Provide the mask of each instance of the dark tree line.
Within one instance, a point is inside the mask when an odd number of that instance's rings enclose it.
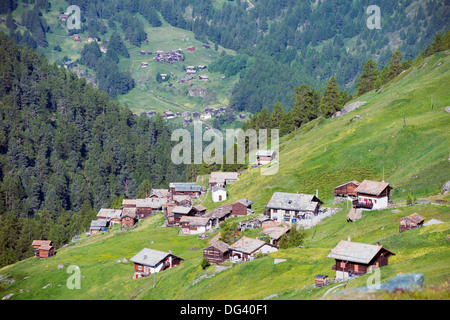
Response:
[[[86,229],[100,207],[108,207],[122,197],[135,197],[142,188],[148,188],[149,183],[154,187],[168,187],[169,182],[185,180],[185,167],[172,164],[169,151],[172,147],[171,132],[161,115],[153,119],[134,116],[129,109],[110,99],[107,94],[96,89],[64,68],[48,64],[46,59],[30,49],[16,45],[13,40],[0,32],[0,137],[0,266],[9,264],[32,254],[30,245],[33,238],[51,239],[59,246],[65,243],[72,236]]]

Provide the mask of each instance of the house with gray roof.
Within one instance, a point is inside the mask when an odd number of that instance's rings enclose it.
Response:
[[[231,261],[235,262],[239,262],[253,260],[258,252],[259,253],[266,254],[272,252],[278,251],[277,247],[264,241],[247,237],[244,236],[229,247],[231,259]]]
[[[273,220],[279,223],[290,224],[294,223],[302,219],[310,219],[318,214],[320,206],[324,203],[314,195],[299,193],[293,193],[275,192],[268,203],[266,205],[266,214]]]
[[[172,268],[179,265],[183,259],[179,257],[172,254],[171,251],[167,252],[160,251],[152,249],[145,248],[142,250],[129,260],[135,264],[135,271],[134,278],[144,277],[154,273],[160,272],[166,269]]]
[[[170,183],[169,187],[170,189],[172,199],[173,201],[173,196],[178,195],[188,195],[192,197],[198,197],[201,195],[202,191],[203,190],[201,186],[194,183]]]
[[[108,221],[105,219],[101,219],[97,220],[94,220],[91,222],[90,229],[91,234],[93,234],[99,231],[106,231],[106,229],[108,225]]]
[[[354,191],[356,194],[357,199],[353,201],[353,207],[358,208],[373,210],[378,210],[385,209],[389,206],[390,196],[390,191],[394,188],[388,183],[383,181],[381,182],[366,180],[364,180]]]
[[[335,263],[332,267],[332,270],[336,271],[336,280],[339,281],[347,280],[352,277],[359,276],[371,271],[376,268],[388,265],[388,258],[395,254],[384,248],[378,243],[374,245],[362,243],[352,242],[349,238],[348,241],[341,240],[328,256],[328,258],[335,259]]]

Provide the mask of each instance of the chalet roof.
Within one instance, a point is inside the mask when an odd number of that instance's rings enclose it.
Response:
[[[170,188],[175,188],[173,189],[177,192],[200,192],[202,191],[202,187],[193,183],[170,183]]]
[[[249,238],[244,236],[229,247],[231,251],[232,250],[239,251],[244,253],[251,254],[258,250],[260,248],[264,245],[269,244],[264,241],[256,239]]]
[[[92,230],[99,229],[103,228],[107,226],[107,221],[103,219],[99,220],[94,220],[91,222],[90,229]]]
[[[211,219],[209,218],[200,217],[188,216],[183,216],[180,220],[181,223],[187,223],[191,226],[206,226]]]
[[[237,172],[211,172],[211,179],[226,180],[238,180],[239,173]]]
[[[165,259],[167,256],[171,255],[175,257],[177,257],[168,252],[165,252],[152,249],[145,248],[142,250],[130,259],[130,261],[138,264],[143,265],[154,267],[155,266]]]
[[[393,253],[385,249],[380,245],[373,245],[348,241],[341,240],[338,245],[334,248],[328,256],[328,258],[332,258],[338,260],[360,263],[365,264],[369,264],[372,259],[377,255],[380,250],[385,250],[393,254]]]
[[[42,245],[38,248],[41,250],[49,251],[49,250],[53,248],[53,246],[49,245]]]
[[[314,211],[318,203],[322,204],[323,202],[318,199],[315,195],[303,194],[286,193],[280,192],[275,192],[270,200],[266,205],[267,208],[276,209],[292,210],[307,211]]]
[[[121,218],[128,217],[126,216],[133,218],[137,217],[136,216],[136,214],[137,208],[124,208],[122,211],[122,213]]]
[[[233,203],[233,204],[236,203],[241,203],[248,207],[252,205],[254,203],[250,200],[245,198],[243,199],[241,199]]]
[[[378,196],[388,187],[391,188],[393,187],[390,187],[389,183],[383,182],[379,182],[367,180],[365,180],[353,191],[357,193],[361,193]]]
[[[123,199],[122,204],[124,206],[128,205],[132,205],[135,206],[136,204],[136,199]]]
[[[288,231],[290,230],[290,228],[280,227],[272,227],[264,229],[260,233],[262,234],[269,235],[270,238],[275,239],[279,239],[284,234]]]
[[[155,196],[159,198],[169,197],[170,195],[170,191],[167,189],[151,189],[151,192],[150,197],[154,195]],[[151,110],[149,113],[152,112]]]
[[[114,209],[109,209],[101,208],[97,215],[98,218],[115,219],[113,218],[120,219],[122,212],[122,210]]]
[[[32,242],[32,246],[50,246],[52,243],[52,241],[48,240],[35,240]]]
[[[338,186],[333,189],[335,189],[339,188],[348,184],[352,183],[358,186],[361,184],[361,183],[356,180],[351,180],[353,181],[350,181],[341,185]]]
[[[256,152],[256,156],[271,157],[274,155],[275,151],[271,150],[259,150]]]
[[[217,218],[219,219],[224,217],[227,215],[231,214],[232,210],[232,205],[230,204],[227,204],[220,206],[207,213],[202,217],[206,217]]]
[[[212,247],[216,248],[219,251],[223,253],[229,251],[229,245],[226,243],[222,241],[218,240],[208,247]]]
[[[226,192],[226,189],[222,187],[216,185],[212,187],[211,190],[213,193],[221,191]]]
[[[188,200],[188,201],[192,202],[192,197],[189,195],[174,195],[173,198],[174,201],[179,202],[184,200]]]
[[[135,199],[137,208],[148,208],[157,209],[162,207],[168,200],[165,198],[148,198],[144,199]]]
[[[173,208],[172,211],[173,214],[189,214],[189,213],[192,209],[192,207],[185,207],[181,206],[177,206]]]
[[[207,209],[206,207],[200,204],[193,206],[194,209],[198,211],[206,211]]]
[[[422,216],[416,213],[414,213],[412,214],[401,219],[401,220],[406,219],[408,219],[412,221],[417,224],[421,223],[421,222],[425,221],[425,218]]]

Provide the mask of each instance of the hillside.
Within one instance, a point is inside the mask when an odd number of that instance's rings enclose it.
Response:
[[[448,282],[450,278],[449,224],[450,218],[448,205],[425,204],[365,213],[362,219],[350,224],[346,220],[346,206],[344,202],[339,212],[308,231],[302,248],[284,249],[253,261],[240,264],[213,276],[215,267],[201,268],[202,249],[207,246],[207,240],[198,240],[196,236],[180,236],[177,228],[164,228],[162,213],[139,222],[135,229],[121,231],[117,226],[104,233],[96,234],[75,244],[59,249],[54,257],[44,260],[29,258],[1,269],[0,295],[14,294],[10,299],[260,299],[268,297],[279,299],[320,299],[330,287],[316,289],[312,287],[315,274],[327,274],[334,277],[331,267],[334,261],[326,257],[339,240],[349,237],[353,240],[373,244],[377,241],[395,254],[381,270],[381,282],[386,281],[399,273],[422,272],[425,276],[425,291],[415,298],[449,299]],[[259,169],[252,169],[241,175],[239,181],[227,187],[229,195],[228,204],[245,196],[255,202],[253,208],[259,215],[274,191],[314,193],[317,189],[326,206],[330,206],[332,187],[351,180],[373,179],[379,181],[383,178],[394,186],[392,197],[395,204],[403,204],[408,191],[419,200],[435,196],[448,200],[448,196],[439,196],[440,188],[450,175],[450,165],[448,160],[450,115],[444,111],[450,100],[447,87],[449,81],[450,56],[439,52],[398,76],[396,80],[378,92],[370,92],[357,99],[368,103],[348,114],[334,119],[318,119],[284,139],[280,146],[280,170],[275,176],[259,176]],[[134,264],[125,262],[144,247],[171,252],[184,259],[180,266],[147,278],[131,279]],[[398,219],[418,211],[428,220],[434,218],[446,223],[398,233]],[[65,286],[69,275],[66,271],[70,265],[79,266],[81,275],[81,288],[70,290]],[[355,288],[365,285],[368,274],[348,283],[346,288]],[[210,209],[217,205],[208,200],[203,203]],[[287,259],[284,263],[274,264],[274,258]],[[248,236],[257,237],[257,231],[245,231]],[[208,277],[194,284],[201,276]],[[432,94],[433,108],[429,107]],[[405,113],[406,127],[402,121]]]
[[[202,48],[203,42],[195,38],[194,32],[169,25],[161,16],[161,25],[157,27],[152,26],[140,13],[133,13],[135,19],[139,22],[148,42],[142,41],[139,46],[134,45],[129,41],[123,41],[129,53],[129,57],[120,56],[118,66],[120,71],[125,72],[129,71],[136,87],[126,93],[118,95],[118,99],[122,104],[126,104],[135,113],[147,112],[153,109],[161,113],[168,109],[174,112],[193,111],[203,111],[205,107],[217,107],[229,104],[229,97],[232,88],[238,79],[238,74],[221,81],[222,74],[209,72],[205,70],[196,75],[190,83],[179,84],[178,79],[186,76],[186,66],[208,65],[219,58],[221,54],[235,55],[234,51],[219,46],[216,51],[213,44],[210,49]],[[78,31],[80,42],[74,41],[72,33],[67,27],[66,22],[59,19],[62,11],[69,6],[68,2],[60,0],[52,0],[48,9],[40,9],[41,15],[45,22],[47,29],[45,36],[47,44],[44,48],[40,46],[37,49],[48,58],[51,63],[55,62],[61,65],[67,61],[78,62],[72,70],[89,81],[95,81],[95,71],[80,61],[83,49],[92,33],[88,20],[94,20],[92,16],[84,22],[83,28]],[[98,46],[106,48],[112,34],[117,31],[124,40],[125,34],[121,28],[122,24],[115,19],[115,27],[109,26],[111,19],[98,19],[104,27],[98,34]],[[17,26],[15,32],[23,34],[28,32],[23,20],[23,14],[32,12],[37,4],[26,4],[20,0],[12,15]],[[167,51],[181,49],[185,55],[185,62],[178,61],[173,64],[153,62],[156,51]],[[208,94],[203,97],[191,97],[188,90],[193,86],[200,86],[206,89]],[[171,79],[162,83],[155,81],[158,73],[169,74]],[[198,75],[209,75],[210,81],[202,82],[198,80]],[[9,34],[9,30],[4,22],[0,24],[0,29]],[[196,50],[192,52],[187,51],[188,46],[195,46]],[[141,50],[153,53],[150,55],[140,55]],[[148,67],[142,69],[141,62],[148,62]],[[7,19],[7,14],[0,14],[0,18]],[[82,11],[83,17],[86,13]]]

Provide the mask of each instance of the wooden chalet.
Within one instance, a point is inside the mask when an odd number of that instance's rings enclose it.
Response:
[[[347,280],[353,277],[359,276],[371,271],[376,268],[388,265],[388,261],[389,257],[395,254],[379,245],[373,245],[342,240],[331,252],[328,256],[328,258],[335,259],[335,263],[332,268],[332,270],[336,271],[336,280],[339,281]]]
[[[169,200],[170,198],[170,190],[166,189],[151,189],[151,191],[149,197],[150,198],[157,199],[164,199],[162,198]],[[151,111],[152,112],[151,110],[149,113],[149,115]]]
[[[220,206],[207,213],[202,216],[204,217],[211,218],[214,226],[217,226],[222,222],[226,220],[230,217],[232,210],[232,205],[230,204],[227,204]]]
[[[351,181],[336,187],[334,189],[335,200],[338,199],[350,197],[354,198],[356,195],[355,189],[360,185],[360,182],[359,182],[355,180]]]
[[[249,238],[244,236],[229,247],[230,251],[230,260],[235,263],[238,262],[249,261],[254,259],[256,254],[260,253],[264,254],[277,251],[277,247],[264,241],[256,239]]]
[[[32,242],[32,246],[34,250],[34,256],[39,258],[41,259],[45,259],[55,255],[55,249],[51,240],[35,240]]]
[[[91,221],[90,230],[91,234],[94,234],[100,231],[106,231],[108,226],[108,222],[104,219],[97,219],[99,220],[95,220]]]
[[[188,207],[176,206],[172,208],[171,212],[173,215],[173,224],[176,226],[180,226],[181,224],[181,218],[187,216],[194,216],[195,212],[192,208],[193,207]]]
[[[213,226],[211,218],[198,217],[192,216],[184,216],[180,218],[181,232],[182,234],[187,235],[198,234],[207,232],[211,230]]]
[[[298,220],[309,219],[317,215],[319,212],[320,206],[324,203],[314,195],[304,194],[285,193],[281,192],[275,192],[270,200],[266,205],[266,210],[265,214],[275,221],[282,224],[291,224],[297,222]]]
[[[173,202],[178,206],[183,206],[187,207],[192,206],[192,197],[189,195],[174,195],[173,198]]]
[[[125,208],[122,210],[121,221],[121,225],[124,227],[132,227],[135,225],[137,218],[136,211],[138,210],[135,208]]]
[[[415,228],[423,226],[425,219],[424,217],[416,213],[414,213],[399,220],[399,233]]]
[[[386,209],[389,205],[390,197],[390,190],[393,189],[388,183],[384,182],[380,182],[365,180],[353,191],[357,194],[357,199],[353,201],[353,206],[356,208],[361,208],[371,210],[373,209],[376,210]]]
[[[122,203],[123,208],[136,208],[136,218],[140,219],[144,219],[151,216],[156,213],[162,211],[162,206],[168,202],[167,198],[150,197],[145,199],[124,199]]]
[[[260,234],[267,235],[268,235],[270,239],[270,244],[274,245],[278,247],[279,242],[282,236],[290,231],[290,228],[284,227],[268,227],[270,228],[266,228],[260,232],[262,233]]]
[[[206,212],[207,208],[204,206],[200,204],[196,205],[191,208],[195,211],[195,216],[203,216]]]
[[[173,201],[173,196],[178,195],[188,195],[192,197],[198,197],[201,195],[202,191],[202,187],[193,183],[170,183],[171,200],[172,199]]]
[[[257,229],[264,228],[270,226],[272,226],[273,222],[273,220],[269,217],[265,215],[261,215],[257,217],[250,220],[246,221],[239,222],[239,230],[244,231],[242,230],[251,229]]]
[[[328,286],[329,282],[329,279],[328,275],[325,275],[317,274],[314,279],[315,279],[315,286],[316,288],[326,286]]]
[[[254,212],[251,208],[253,202],[248,199],[244,198],[232,203],[232,215],[233,217],[244,216],[251,214],[255,213]]]
[[[211,265],[212,264],[219,264],[224,262],[228,260],[230,256],[230,252],[229,245],[224,242],[219,240],[207,247],[203,250],[203,257],[207,258]]]
[[[134,268],[135,272],[133,277],[135,278],[144,277],[154,273],[160,272],[164,270],[178,266],[183,259],[179,257],[174,255],[170,252],[164,252],[152,249],[145,248],[143,249],[129,260],[135,264]]]
[[[117,224],[121,222],[121,218],[122,210],[114,209],[105,209],[103,208],[98,212],[97,217],[100,220],[106,220],[108,223],[108,225],[112,225]]]
[[[195,51],[196,47],[194,46],[190,46],[186,49],[190,52],[191,52]]]
[[[209,180],[209,184],[211,187],[216,185],[221,187],[225,187],[228,184],[230,184],[238,180],[239,173],[237,172],[211,172],[210,178]]]

